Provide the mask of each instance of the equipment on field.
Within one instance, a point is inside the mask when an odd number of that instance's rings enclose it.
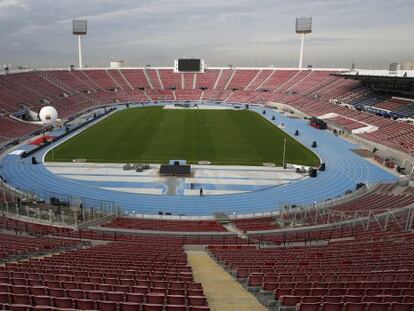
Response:
[[[187,164],[185,160],[171,160],[170,159],[169,164],[162,164],[160,167],[159,174],[162,176],[191,176],[191,166]]]
[[[316,117],[311,117],[309,123],[309,125],[317,129],[324,130],[328,129],[327,128],[327,123],[321,119],[320,119]]]
[[[309,176],[312,178],[318,177],[317,176],[317,169],[311,168],[309,172]]]
[[[326,164],[325,163],[321,163],[320,168],[319,166],[319,171],[325,171],[326,167]]]
[[[164,164],[160,166],[159,174],[162,176],[190,176],[191,174],[191,166],[189,165],[176,165]]]
[[[57,110],[54,107],[50,106],[44,106],[40,111],[38,117],[39,115],[39,118],[44,125],[54,124],[57,120],[58,116]]]
[[[357,183],[356,186],[356,190],[360,189],[361,188],[366,186],[365,183]]]

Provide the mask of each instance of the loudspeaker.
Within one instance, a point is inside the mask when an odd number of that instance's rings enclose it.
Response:
[[[405,175],[406,171],[407,170],[403,167],[399,166],[398,165],[396,169],[397,171],[397,172],[403,175]]]
[[[317,177],[317,170],[315,169],[311,169],[309,173],[309,175],[312,179],[313,178]]]
[[[325,163],[321,163],[320,168],[319,166],[319,171],[325,171],[326,167],[326,164]]]

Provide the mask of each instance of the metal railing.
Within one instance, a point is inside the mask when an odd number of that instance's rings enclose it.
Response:
[[[27,191],[20,191],[15,189],[4,183],[0,183],[0,214],[7,217],[20,219],[26,221],[31,221],[45,224],[78,227],[83,224],[98,220],[113,215],[117,215],[121,212],[112,201],[106,201],[83,197],[60,194],[48,191],[44,191],[35,193]]]

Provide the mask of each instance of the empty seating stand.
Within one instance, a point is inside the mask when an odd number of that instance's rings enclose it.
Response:
[[[76,245],[81,242],[77,240],[71,240],[55,238],[38,238],[26,236],[19,236],[11,234],[0,234],[0,261],[4,261],[8,260],[12,258],[18,258],[23,256],[27,256],[31,254],[39,254],[45,252],[50,252],[54,250],[65,249]]]
[[[414,243],[413,239],[387,233],[382,240],[369,240],[361,239],[332,242],[326,245],[312,246],[301,246],[271,249],[261,249],[250,247],[240,250],[218,246],[210,247],[210,251],[218,261],[222,262],[233,271],[238,279],[244,280],[246,286],[259,288],[268,299],[277,301],[282,308],[296,308],[300,310],[349,310],[400,310],[411,310],[414,306],[414,261],[411,257],[414,252]]]
[[[226,230],[218,221],[214,220],[193,221],[189,220],[167,220],[147,219],[135,217],[118,217],[110,222],[103,225],[103,227],[131,229],[144,230],[167,231],[197,232],[225,232]]]
[[[188,232],[184,235],[171,236],[167,230],[165,235],[152,235],[146,232],[145,235],[132,235],[123,232],[121,227],[119,232],[117,231],[98,231],[86,229],[75,230],[71,228],[41,224],[8,218],[6,217],[0,217],[0,228],[4,228],[8,230],[14,230],[17,232],[27,232],[31,234],[42,235],[54,235],[77,239],[105,240],[108,241],[121,241],[145,243],[165,243],[171,245],[181,246],[185,244],[245,244],[249,242],[244,239],[237,237],[237,235],[214,235],[210,234],[212,229],[202,234],[188,235]],[[193,229],[196,230],[196,225],[193,223]],[[218,225],[213,222],[213,227]],[[222,226],[218,229],[222,230]]]
[[[335,113],[343,118],[336,118],[336,122],[350,131],[368,125],[380,126],[378,130],[370,133],[360,134],[361,138],[380,143],[407,152],[413,151],[414,126],[379,117],[372,114],[336,105],[333,101],[359,109],[366,107],[376,107],[403,117],[414,115],[414,104],[410,101],[398,99],[388,99],[378,96],[357,82],[330,75],[335,72],[314,70],[236,69],[228,68],[207,70],[203,73],[194,73],[188,74],[176,73],[171,69],[99,69],[34,71],[0,76],[0,110],[11,113],[21,110],[22,105],[36,112],[40,110],[44,99],[58,109],[60,117],[67,118],[94,106],[120,102],[142,102],[163,100],[172,101],[180,100],[187,101],[207,100],[246,103],[273,101],[288,104],[311,116]],[[36,126],[13,120],[3,114],[0,118],[0,129],[3,129],[0,139],[1,144],[31,133],[36,130]]]
[[[32,259],[15,263],[8,263],[0,269],[0,305],[3,309],[12,310],[58,310],[62,309],[93,310],[157,310],[161,311],[170,310],[178,311],[199,310],[209,310],[207,302],[201,284],[194,282],[191,269],[188,265],[186,255],[181,246],[172,246],[167,244],[129,243],[113,243],[82,250],[59,254],[41,259]]]

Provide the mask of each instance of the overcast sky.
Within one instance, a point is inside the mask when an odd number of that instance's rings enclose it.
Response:
[[[297,66],[300,41],[299,36],[294,33],[294,23],[297,16],[313,15],[314,32],[306,38],[304,64],[311,64],[315,67],[349,67],[353,61],[358,67],[373,68],[388,68],[390,62],[414,61],[414,0],[115,0],[0,0],[0,63],[5,64],[51,67],[77,64],[77,40],[71,33],[72,20],[75,16],[88,18],[88,35],[83,38],[84,63],[90,66],[108,66],[111,60],[124,60],[126,66],[141,66],[147,64],[172,67],[175,57],[202,57],[208,65],[217,66],[232,64],[236,66]]]

